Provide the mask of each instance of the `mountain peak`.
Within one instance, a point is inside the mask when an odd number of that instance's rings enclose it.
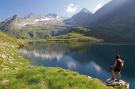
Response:
[[[93,15],[88,9],[84,8],[82,10],[74,15],[69,19],[66,20],[66,23],[71,25],[80,26],[88,26],[89,24],[89,20],[92,20],[90,19],[94,16]]]
[[[52,13],[48,13],[50,14],[46,14],[48,15],[46,16],[57,17],[57,14]]]
[[[90,12],[88,9],[84,8],[79,12],[87,13],[91,13]]]
[[[52,25],[64,25],[64,21],[63,20],[65,19],[60,16],[54,15],[56,14],[51,14],[50,16],[46,15],[40,15],[31,13],[26,16],[24,17],[21,17],[17,15],[15,15],[11,17],[0,23],[0,27],[4,27],[2,28],[6,30],[14,29],[22,29],[24,27],[30,26],[28,27],[33,26],[39,26],[43,27],[47,24]],[[2,22],[2,26],[1,24]],[[8,26],[8,29],[7,28]]]
[[[35,13],[31,13],[24,17],[25,18],[32,18],[30,19],[37,17],[38,17]]]
[[[19,14],[18,16],[17,14],[13,16],[12,19],[14,20],[19,19]]]

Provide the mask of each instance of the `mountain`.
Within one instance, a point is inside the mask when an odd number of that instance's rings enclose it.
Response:
[[[17,15],[15,15],[11,17],[0,23],[0,29],[3,31],[8,31],[10,29],[17,28],[18,29],[23,26],[20,25],[22,24],[18,24],[21,22],[22,18]]]
[[[135,12],[133,8],[135,8],[135,1],[133,0],[113,0],[111,1],[100,9],[94,14],[93,19],[92,19],[90,24],[91,24],[92,27],[93,25],[97,27],[98,26],[108,25],[112,24],[119,25],[117,24],[122,25],[127,25],[127,24],[129,25],[134,24],[135,21],[132,20],[135,18]]]
[[[93,18],[90,23],[90,25],[89,27],[93,28],[93,29],[90,34],[90,35],[100,38],[104,39],[106,41],[115,42],[113,41],[118,42],[135,42],[135,26],[134,28],[135,22],[135,9],[134,11],[135,5],[135,1],[133,0],[113,0],[107,4],[100,9],[94,14]]]
[[[21,31],[21,35],[24,35],[27,30],[27,35],[28,34],[33,37],[36,37],[37,35],[43,37],[49,36],[53,34],[53,35],[63,34],[67,33],[69,31],[67,27],[65,27],[66,25],[79,26],[89,27],[91,30],[89,33],[87,32],[88,35],[93,36],[98,38],[103,39],[106,41],[113,42],[135,42],[135,26],[134,28],[135,22],[135,9],[134,11],[135,5],[135,1],[133,0],[112,0],[101,8],[94,14],[93,14],[88,10],[85,8],[83,9],[78,13],[74,15],[70,18],[65,20],[64,18],[55,14],[41,15],[30,14],[24,17],[19,17],[21,16],[16,15],[0,23],[0,27],[1,31],[5,31],[9,32],[12,29],[17,29],[18,32],[14,32],[15,34],[19,34],[20,37],[20,29],[22,30],[22,28],[24,32],[22,32]]]
[[[80,12],[76,14],[71,18],[68,20],[71,25],[73,24],[75,26],[87,26],[92,29],[91,30],[90,33],[87,33],[91,36],[97,37],[98,38],[103,39],[108,42],[135,42],[135,26],[134,28],[135,22],[135,9],[134,11],[135,5],[135,0],[113,0],[106,4],[95,13],[93,14],[90,13],[88,14],[85,13],[85,10],[83,10]]]
[[[102,27],[106,25],[118,25],[123,26],[124,24],[124,28],[127,24],[127,26],[134,25],[135,23],[134,18],[135,20],[135,12],[133,8],[135,8],[135,1],[133,0],[114,0],[110,1],[110,2],[106,4],[101,8],[93,14],[90,12],[85,8],[83,9],[78,13],[74,15],[69,19],[66,20],[66,23],[71,25],[78,26],[84,26],[95,27],[102,26]]]
[[[17,37],[18,38],[43,38],[48,37],[52,35],[57,35],[62,34],[67,32],[69,30],[65,31],[66,27],[65,29],[64,25],[65,27],[64,18],[55,14],[39,15],[31,13],[30,14],[24,17],[21,17],[17,15],[15,15],[11,17],[0,23],[0,31],[4,32]]]
[[[21,17],[17,15],[15,15],[11,17],[0,23],[0,26],[1,30],[5,31],[13,29],[22,29],[28,26],[30,27],[31,26],[37,26],[35,27],[39,26],[37,27],[41,26],[39,27],[44,27],[44,26],[49,24],[50,25],[64,25],[64,18],[60,16],[54,14],[42,15],[37,15],[32,13],[24,17]]]
[[[93,15],[88,9],[84,8],[81,10],[81,11],[74,15],[69,19],[65,20],[65,23],[70,25],[79,26],[88,26],[89,24],[89,22]]]
[[[83,33],[84,35],[86,31],[87,33],[87,29],[83,28],[79,28],[71,26],[67,26],[64,21],[64,18],[55,14],[50,13],[52,14],[42,15],[38,15],[31,13],[30,14],[24,17],[21,17],[17,15],[15,15],[11,17],[0,23],[0,31],[4,32],[16,37],[16,38],[25,39],[38,39],[42,38],[40,39],[48,38],[54,36],[58,37],[56,36],[62,37],[64,36],[68,38],[68,37],[70,34],[68,36],[68,33],[77,33],[79,34],[74,34],[72,35],[78,38],[78,36],[79,36],[87,40],[91,40],[89,38],[82,35]],[[87,12],[87,10],[84,11]],[[61,35],[63,36],[60,36]]]

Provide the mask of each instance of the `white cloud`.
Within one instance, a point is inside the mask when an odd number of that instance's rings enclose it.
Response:
[[[100,3],[95,7],[94,12],[95,12],[101,8],[102,6],[103,8],[103,4]]]
[[[106,4],[110,2],[111,1],[113,0],[108,0],[102,3],[97,4],[97,5],[94,10],[94,13],[101,8]]]
[[[73,62],[67,62],[68,69],[71,69],[72,70],[76,68],[76,63],[72,61]]]
[[[69,4],[66,8],[66,12],[71,13],[72,13],[76,12],[79,6],[71,3],[72,4]]]

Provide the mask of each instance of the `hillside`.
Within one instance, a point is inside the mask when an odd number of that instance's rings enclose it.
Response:
[[[96,27],[100,27],[98,26],[105,27],[109,25],[116,27],[118,25],[122,26],[121,27],[123,26],[123,28],[128,27],[134,27],[135,21],[134,22],[135,15],[135,11],[132,9],[135,8],[134,3],[135,5],[135,1],[133,0],[113,0],[111,1],[98,10],[93,16],[93,18],[90,22],[90,26],[93,27],[93,26]],[[114,28],[117,29],[119,28]]]
[[[100,9],[96,12],[93,18],[94,18],[92,22],[91,20],[90,27],[93,28],[92,32],[89,34],[92,36],[98,37],[103,39],[108,42],[135,42],[135,26],[134,28],[135,20],[134,22],[135,16],[135,12],[133,8],[135,8],[135,1],[133,0],[113,0],[107,4]]]
[[[8,36],[2,33],[0,33],[0,55],[0,88],[3,89],[38,89],[36,88],[41,89],[113,89],[107,87],[100,81],[96,79],[92,78],[88,78],[87,76],[78,74],[78,73],[73,72],[59,68],[42,67],[38,67],[30,65],[28,61],[27,61],[20,56],[19,57],[17,46],[18,48],[18,41],[14,38]]]
[[[59,21],[58,19],[59,19],[57,15],[41,16],[37,17],[39,16],[31,14],[27,16],[23,18],[22,18],[16,15],[15,15],[9,19],[6,20],[0,23],[0,31],[6,33],[15,37],[19,39],[22,39],[27,40],[25,39],[32,40],[39,40],[54,41],[72,41],[74,39],[76,41],[88,41],[95,42],[99,40],[98,38],[93,37],[86,35],[88,36],[84,35],[89,31],[89,29],[81,27],[71,26],[58,23],[55,23],[55,20],[60,22],[61,21],[62,23],[62,20]],[[88,11],[84,9],[83,12],[85,11],[85,13],[89,13]],[[38,22],[32,23],[32,22],[36,20],[36,21]],[[72,36],[68,37],[70,36],[67,34],[72,34]],[[43,20],[43,18],[45,19],[45,18],[49,20]],[[28,25],[23,25],[23,24],[27,24]],[[37,21],[38,20],[36,19],[41,20],[39,21]],[[75,34],[72,33],[77,33]]]
[[[20,30],[28,27],[34,27],[32,26],[38,27],[42,27],[50,25],[62,25],[60,26],[64,25],[64,20],[63,22],[64,18],[62,17],[54,14],[42,15],[31,14],[33,13],[30,14],[26,16],[22,17],[18,15],[15,15],[8,18],[0,23],[0,27],[2,30],[3,31],[8,31],[16,29]]]
[[[63,33],[66,33],[65,29],[67,28],[64,25],[63,17],[53,14],[43,15],[30,14],[24,17],[21,17],[17,15],[12,16],[9,18],[5,20],[0,23],[0,31],[7,33],[14,36],[18,38],[23,38],[21,39],[28,38],[45,38],[51,35],[55,35]]]
[[[92,36],[97,38],[104,39],[105,42],[135,42],[135,26],[134,28],[135,20],[135,12],[133,8],[135,8],[135,1],[133,0],[112,0],[106,4],[101,8],[93,14],[90,14],[88,10],[86,14],[83,10],[78,13],[74,15],[67,21],[72,22],[71,24],[73,24],[75,26],[80,26],[87,27],[92,30],[88,33],[86,33],[90,35],[88,36]],[[74,22],[77,22],[77,24],[72,23]]]
[[[104,39],[105,42],[114,42],[123,43],[121,42],[126,43],[126,42],[129,43],[134,43],[135,41],[135,29],[134,31],[135,28],[133,27],[131,27],[127,26],[129,27],[118,25],[113,26],[115,25],[109,25],[105,26],[102,26],[94,28],[88,33],[86,34],[91,36],[94,37],[101,39]]]
[[[75,39],[73,40],[79,41],[81,38],[81,41],[97,41],[98,39],[87,35],[86,37],[85,32],[86,34],[85,30],[88,31],[90,30],[82,27],[78,27],[66,25],[64,23],[64,18],[61,17],[54,14],[42,15],[28,14],[30,15],[24,16],[26,17],[21,17],[17,15],[15,15],[11,17],[0,23],[0,31],[6,33],[7,33],[19,39],[22,39],[27,40],[25,39],[34,40],[38,40],[42,39],[51,41],[52,39],[54,42],[54,39],[58,41],[67,41],[65,40],[69,41]],[[89,16],[90,12],[86,9],[84,9],[79,13],[83,13],[87,16]],[[68,34],[72,34],[72,36],[74,35],[74,37],[70,38]],[[82,15],[82,19],[86,16]],[[68,37],[69,39],[67,40],[66,37]],[[74,33],[78,34],[77,35],[73,34]],[[79,18],[80,17],[78,13]],[[76,21],[77,19],[77,18],[75,19]],[[63,37],[64,35],[65,37]]]

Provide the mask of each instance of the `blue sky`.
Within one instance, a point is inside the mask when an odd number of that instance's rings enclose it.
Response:
[[[24,16],[30,13],[41,14],[55,13],[62,16],[67,17],[69,17],[81,10],[82,8],[86,8],[90,10],[91,12],[95,12],[97,9],[101,7],[110,0],[0,0],[0,20],[3,20],[13,15],[17,14],[21,16]]]

